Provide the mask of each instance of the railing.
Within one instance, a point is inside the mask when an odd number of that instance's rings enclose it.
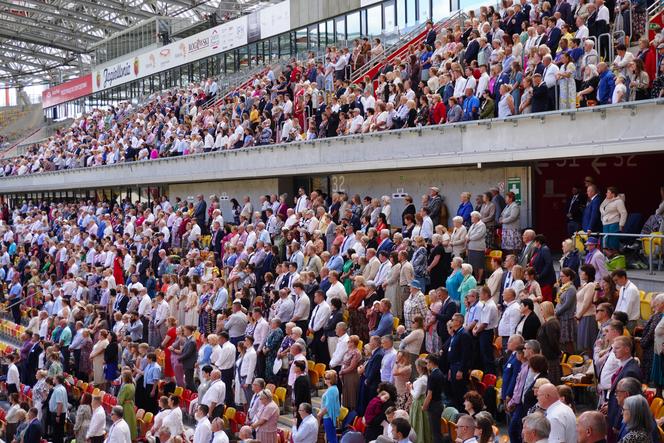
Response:
[[[592,236],[601,238],[612,237],[618,237],[635,239],[643,242],[645,240],[649,241],[648,256],[649,265],[648,266],[650,275],[655,274],[653,267],[653,255],[659,255],[658,271],[661,271],[662,259],[662,245],[664,242],[664,234],[660,233],[642,234],[633,234],[617,232],[616,233],[594,232],[585,233],[579,232],[572,235],[572,241],[576,244],[577,237],[587,238]],[[656,253],[654,249],[659,248],[659,253]],[[654,241],[657,239],[661,240],[658,242]]]
[[[351,82],[355,83],[369,74],[376,68],[386,62],[393,59],[398,55],[406,53],[411,46],[418,44],[426,38],[426,23],[415,28],[409,32],[401,36],[390,48],[385,50],[381,56],[370,59],[367,63],[353,72],[351,76]],[[464,20],[465,14],[462,10],[458,10],[450,16],[439,21],[434,24],[434,29],[438,31],[445,26],[457,20]],[[369,75],[373,78],[376,76]]]

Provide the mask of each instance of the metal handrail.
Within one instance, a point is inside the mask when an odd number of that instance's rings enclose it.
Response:
[[[663,10],[664,10],[664,0],[660,0],[660,1],[655,2],[646,9],[646,12],[649,20],[651,16],[652,16],[658,13]]]
[[[414,28],[410,31],[400,36],[397,41],[384,50],[383,54],[377,57],[371,59],[361,67],[355,70],[351,76],[351,82],[355,82],[359,79],[364,77],[371,69],[389,59],[390,56],[395,53],[404,48],[405,44],[410,42],[423,32],[426,27],[426,22]],[[463,11],[459,10],[449,17],[440,20],[434,24],[434,29],[438,30],[443,27],[443,25],[460,17],[463,15]]]
[[[598,232],[577,232],[572,235],[572,240],[575,245],[576,243],[576,237],[582,235],[588,237],[594,236],[605,237],[613,236],[618,237],[633,238],[639,240],[649,239],[651,243],[648,257],[649,259],[649,274],[652,275],[655,273],[653,269],[653,252],[654,246],[652,241],[657,238],[664,239],[664,234],[660,233],[661,234],[633,234],[617,232],[616,233]],[[660,252],[660,256],[662,255]]]

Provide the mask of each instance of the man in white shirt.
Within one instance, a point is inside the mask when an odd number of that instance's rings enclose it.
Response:
[[[226,388],[225,403],[230,405],[232,402],[232,384],[235,373],[235,365],[236,347],[231,342],[227,331],[222,331],[219,335],[219,342],[221,346],[221,350],[219,358],[214,364],[221,372],[221,378],[224,383]]]
[[[480,352],[484,367],[485,373],[496,374],[495,365],[495,361],[493,353],[493,344],[494,330],[499,326],[499,315],[497,307],[491,296],[491,291],[486,285],[480,289],[480,300],[483,304],[482,310],[478,324],[474,328],[472,332],[474,336],[479,337]]]
[[[420,235],[426,240],[431,240],[433,233],[434,229],[433,222],[430,216],[430,210],[427,206],[421,209],[423,219],[421,233]]]
[[[217,405],[224,405],[227,388],[225,384],[221,379],[221,371],[218,369],[214,369],[210,374],[210,381],[208,389],[200,402],[201,405],[205,405],[209,410],[210,415],[211,417]]]
[[[359,108],[355,108],[352,110],[353,116],[351,120],[349,131],[349,134],[355,134],[359,132],[361,128],[364,121],[364,119],[361,114]]]
[[[92,409],[92,413],[87,432],[85,437],[93,443],[102,443],[104,440],[106,421],[106,414],[102,406],[102,400],[101,396],[97,395],[92,397],[92,401],[91,405]]]
[[[585,24],[585,20],[581,17],[577,17],[576,22],[577,30],[575,34],[575,38],[580,39],[578,40],[584,41],[588,38],[589,34],[589,30]]]
[[[331,352],[331,357],[329,367],[334,369],[340,367],[342,364],[343,359],[348,350],[349,336],[347,332],[348,327],[345,322],[340,322],[336,325],[335,332],[338,338],[337,341],[336,346]]]
[[[229,439],[223,429],[224,425],[221,418],[215,418],[211,424],[211,428],[213,435],[213,439],[212,437],[211,443],[229,443]]]
[[[158,292],[155,298],[156,304],[157,304],[154,322],[156,328],[159,333],[160,334],[156,334],[155,341],[157,345],[162,342],[166,335],[168,327],[167,319],[170,314],[170,308],[168,303],[164,299],[163,293]]]
[[[389,276],[392,266],[391,262],[389,260],[389,252],[386,250],[381,250],[378,254],[379,261],[381,263],[379,267],[373,282],[376,288],[381,288],[383,284]]]
[[[253,311],[252,316],[256,323],[253,336],[254,340],[254,348],[258,351],[260,351],[264,345],[267,337],[269,333],[269,323],[265,319],[262,314],[261,309],[257,307]]]
[[[475,431],[476,425],[475,420],[471,416],[466,414],[462,414],[458,419],[457,424],[457,441],[463,443],[477,443],[477,439],[475,437]]]
[[[640,317],[640,294],[636,285],[629,280],[625,271],[623,270],[615,270],[611,275],[614,282],[620,289],[619,296],[614,312],[620,311],[626,313],[628,317],[628,321],[626,327],[633,336],[636,324]]]
[[[131,435],[129,427],[125,420],[123,418],[123,406],[114,406],[110,415],[113,422],[109,429],[105,443],[131,443]]]
[[[551,430],[551,424],[544,414],[538,412],[524,417],[523,424],[522,435],[524,443],[547,443]]]
[[[348,298],[348,294],[346,293],[344,285],[339,281],[339,273],[336,271],[329,271],[329,282],[331,283],[330,287],[326,293],[327,300],[331,300],[333,298],[339,298],[344,304],[347,303]],[[375,260],[378,261],[378,259]]]
[[[213,436],[212,429],[210,421],[208,417],[209,410],[208,406],[202,404],[198,406],[195,414],[195,418],[197,422],[193,439],[193,443],[210,443],[211,440],[213,440]]]
[[[301,282],[297,281],[293,283],[293,291],[295,298],[295,306],[293,315],[290,321],[294,322],[299,327],[304,331],[309,324],[309,313],[311,312],[310,305],[310,299],[304,290],[304,286]]]
[[[318,430],[319,426],[318,421],[315,416],[312,415],[312,406],[308,403],[301,403],[298,409],[298,413],[302,420],[299,426],[295,425],[292,426],[292,439],[293,443],[316,443],[318,439]]]
[[[540,387],[537,394],[538,403],[540,407],[546,411],[546,417],[551,425],[551,431],[547,440],[552,443],[577,443],[576,420],[576,416],[569,406],[561,402],[557,389],[553,384],[547,383]]]
[[[505,308],[498,325],[498,335],[502,338],[503,348],[501,349],[506,349],[507,341],[511,335],[515,334],[517,326],[520,321],[521,315],[520,308],[520,304],[516,299],[516,294],[513,288],[508,288],[503,293],[503,297]]]

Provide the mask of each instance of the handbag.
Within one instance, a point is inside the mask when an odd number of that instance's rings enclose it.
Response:
[[[273,374],[276,375],[279,373],[282,368],[283,363],[281,359],[276,358],[274,361],[272,369]]]

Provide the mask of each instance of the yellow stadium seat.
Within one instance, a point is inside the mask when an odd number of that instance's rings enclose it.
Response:
[[[393,320],[393,328],[395,332],[398,327],[399,325],[399,318],[397,317],[396,316]]]
[[[650,405],[650,409],[654,417],[655,415],[655,418],[661,409],[662,411],[662,406],[664,405],[664,401],[662,398],[656,397],[658,398],[654,398]]]
[[[640,302],[640,312],[641,320],[647,321],[652,315],[652,307],[650,301],[649,301],[642,299]]]
[[[285,401],[287,391],[286,388],[282,387],[278,387],[275,391],[274,396],[277,400],[278,404],[283,405]]]
[[[312,360],[307,360],[307,369],[310,370],[315,371],[315,365],[316,363]]]
[[[229,421],[234,420],[236,412],[236,409],[232,407],[227,407],[224,413],[223,417]]]
[[[570,364],[566,363],[561,363],[561,368],[563,377],[564,376],[568,376],[572,374],[572,368]]]
[[[427,353],[423,353],[419,355],[419,358],[421,359],[425,359],[429,356],[428,355]]]
[[[570,355],[567,360],[567,364],[571,366],[578,365],[582,365],[584,362],[584,358],[580,355]]]
[[[359,340],[358,345],[358,350],[362,352],[363,350],[363,348],[364,344],[362,340]]]
[[[480,381],[483,379],[483,375],[484,375],[483,371],[478,369],[476,369],[471,371],[470,376],[472,378],[474,378]]]
[[[317,363],[316,365],[315,363],[314,371],[319,375],[320,379],[323,379],[325,374],[325,372],[327,369],[326,365],[323,363]]]
[[[184,391],[183,387],[179,386],[177,387],[176,387],[173,393],[173,396],[180,398],[182,397]]]
[[[340,410],[339,419],[338,417],[339,424],[343,423],[344,420],[348,414],[349,411],[347,407],[341,406]]]

